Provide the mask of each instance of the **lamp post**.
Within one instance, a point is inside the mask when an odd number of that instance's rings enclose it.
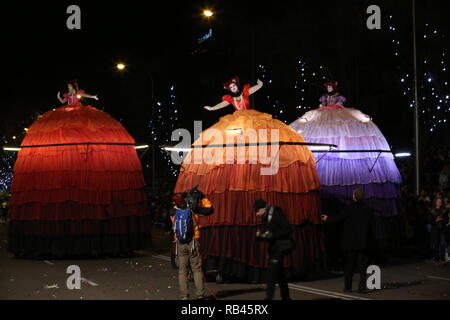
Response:
[[[414,118],[415,140],[415,187],[416,195],[418,196],[420,192],[420,171],[419,164],[420,166],[419,149],[419,119],[418,121],[419,115],[418,91],[417,80],[417,65],[416,42],[416,33],[415,10],[415,0],[412,0],[412,13],[413,45],[413,56],[414,84]]]

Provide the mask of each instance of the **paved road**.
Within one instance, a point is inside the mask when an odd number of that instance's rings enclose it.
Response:
[[[5,237],[5,227],[3,224],[0,228],[0,300],[16,299],[51,300],[65,299],[86,300],[96,299],[105,300],[113,299],[124,300],[171,300],[178,299],[177,272],[171,266],[169,257],[164,249],[167,240],[161,232],[154,232],[155,247],[160,247],[159,251],[143,251],[139,256],[126,259],[70,260],[59,260],[45,261],[16,259],[6,250]],[[341,293],[343,278],[314,279],[290,284],[292,300],[312,300],[335,299],[349,300],[378,299],[398,300],[403,299],[450,299],[450,265],[438,266],[426,261],[408,261],[412,259],[404,259],[382,269],[382,289],[366,294],[351,293],[347,294]],[[208,291],[223,300],[260,300],[264,295],[264,284],[221,283],[207,282]],[[80,290],[69,290],[66,285],[67,277],[66,270],[69,265],[79,265],[84,280]]]

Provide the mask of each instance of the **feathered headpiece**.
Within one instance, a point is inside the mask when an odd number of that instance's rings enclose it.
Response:
[[[324,83],[324,87],[327,88],[327,86],[330,86],[334,89],[332,90],[336,90],[338,85],[338,82],[336,81],[329,81]]]
[[[241,88],[240,79],[240,77],[236,76],[232,78],[228,81],[224,83],[224,89],[228,90],[231,88],[229,88],[231,84],[235,84],[239,89]]]

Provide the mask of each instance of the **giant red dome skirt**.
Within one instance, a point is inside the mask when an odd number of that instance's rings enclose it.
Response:
[[[37,258],[48,257],[115,255],[146,247],[150,244],[150,219],[147,197],[144,191],[145,182],[143,177],[141,164],[134,148],[135,141],[121,124],[109,115],[95,108],[77,103],[47,112],[34,123],[30,127],[22,143],[14,169],[11,191],[12,195],[10,204],[9,249],[18,256]]]
[[[293,237],[297,244],[296,250],[285,259],[285,266],[289,275],[298,275],[315,268],[323,260],[324,250],[322,226],[320,220],[319,197],[319,180],[315,165],[315,159],[307,147],[303,145],[295,145],[296,142],[305,142],[303,137],[279,120],[273,119],[271,115],[253,110],[244,110],[222,117],[219,122],[203,132],[194,144],[194,148],[186,157],[180,171],[175,192],[182,192],[197,185],[212,203],[214,208],[214,214],[201,218],[201,229],[200,250],[207,263],[208,268],[218,269],[221,274],[249,280],[261,280],[268,261],[266,242],[256,242],[256,231],[260,223],[252,209],[255,200],[264,198],[269,204],[281,207],[290,222],[296,228]],[[278,131],[279,142],[288,142],[275,153],[278,161],[276,174],[266,175],[261,170],[274,164],[262,163],[258,148],[253,142],[261,143],[274,142],[271,132]],[[251,130],[258,132],[256,140],[248,139],[244,141],[249,145],[233,147],[219,147],[195,148],[200,145],[217,145],[217,132],[225,140],[235,145],[239,143],[240,134],[245,136]],[[234,159],[230,159],[226,152],[234,153]],[[267,135],[258,134],[267,129]],[[269,146],[266,155],[272,153]],[[196,163],[195,158],[204,160]],[[210,133],[215,129],[216,135]]]

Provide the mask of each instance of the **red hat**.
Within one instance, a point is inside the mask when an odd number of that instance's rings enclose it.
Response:
[[[236,76],[234,77],[228,81],[224,83],[224,89],[225,89],[229,90],[229,86],[234,83],[235,85],[236,83],[236,86],[240,88],[241,87],[240,82],[240,77]]]
[[[182,206],[185,202],[185,198],[183,194],[181,193],[177,193],[172,196],[172,199],[176,206]]]
[[[329,86],[333,87],[333,91],[334,90],[337,88],[338,82],[336,81],[327,81],[329,82],[325,82],[324,85],[325,87]]]

